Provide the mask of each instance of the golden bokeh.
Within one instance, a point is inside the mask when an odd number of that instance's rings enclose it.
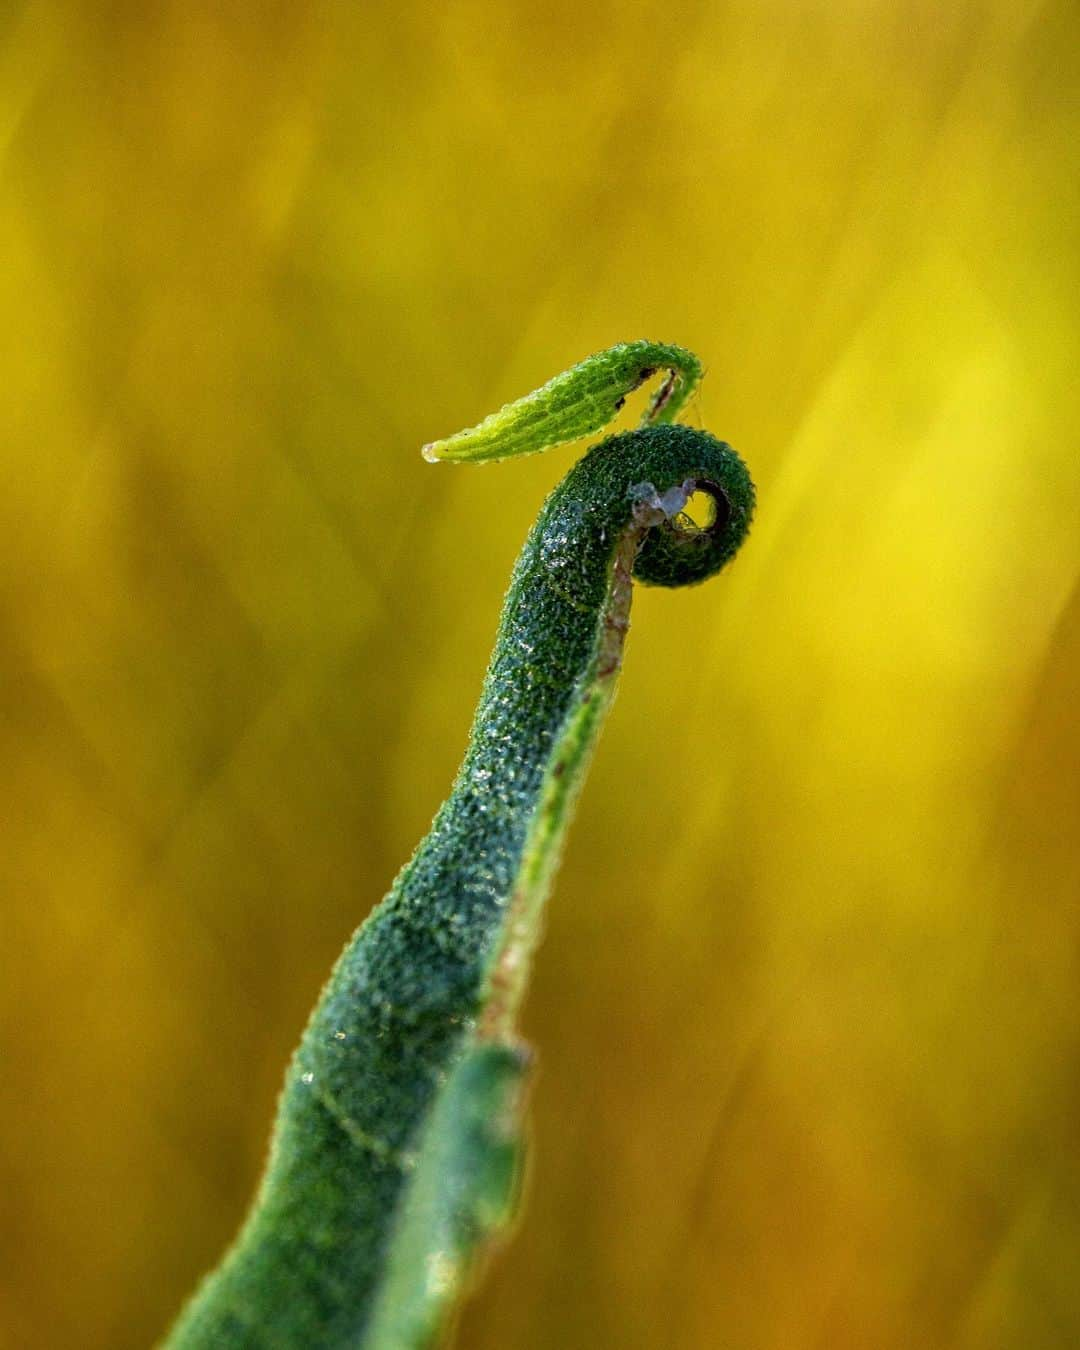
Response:
[[[639,593],[622,689],[586,791],[539,955],[524,1030],[538,1051],[528,1202],[517,1232],[461,1319],[461,1350],[1071,1350],[1080,1343],[1080,466],[1075,434],[1080,286],[1080,11],[1073,0],[725,0],[721,3],[119,3],[31,3],[0,17],[0,407],[0,800],[3,804],[0,1346],[107,1350],[151,1344],[235,1228],[257,1176],[283,1065],[332,960],[426,828],[460,756],[511,563],[543,497],[581,448],[489,468],[426,465],[417,452],[600,347],[644,336],[691,346],[710,371],[690,416],[740,449],[759,484],[760,516],[733,569],[700,591]]]

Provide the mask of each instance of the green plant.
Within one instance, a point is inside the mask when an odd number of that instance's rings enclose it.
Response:
[[[615,688],[630,608],[632,579],[668,587],[707,579],[732,557],[746,534],[753,507],[753,486],[738,455],[707,433],[671,423],[701,374],[697,358],[677,347],[637,341],[597,354],[470,430],[424,448],[430,459],[480,460],[528,453],[596,431],[612,418],[627,394],[662,367],[667,373],[640,427],[594,446],[548,498],[516,564],[464,761],[432,828],[385,898],[353,937],[332,973],[287,1073],[266,1171],[250,1215],[220,1267],[204,1281],[171,1334],[170,1347],[363,1347],[367,1350],[408,1350],[431,1345],[452,1314],[478,1250],[514,1211],[521,1147],[520,1121],[528,1055],[513,1033],[540,916],[587,763]],[[711,499],[712,520],[699,528],[682,510],[695,492]]]

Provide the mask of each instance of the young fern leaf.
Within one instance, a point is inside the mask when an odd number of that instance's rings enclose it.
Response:
[[[737,551],[748,529],[754,501],[751,480],[737,454],[710,434],[668,422],[701,373],[696,357],[678,348],[639,341],[600,353],[471,430],[427,448],[431,458],[484,459],[535,451],[602,426],[628,392],[661,365],[671,371],[640,427],[594,446],[549,497],[516,563],[464,760],[428,835],[338,960],[287,1073],[265,1173],[253,1206],[233,1247],[197,1291],[167,1341],[172,1350],[219,1350],[223,1347],[358,1347],[362,1350],[417,1350],[434,1345],[449,1323],[479,1252],[513,1214],[521,1159],[521,1117],[528,1056],[513,1031],[539,921],[578,791],[616,683],[629,616],[632,580],[671,587],[698,583],[719,570]],[[712,498],[712,520],[700,528],[681,512],[691,494]]]
[[[570,370],[554,377],[538,390],[501,408],[474,427],[422,447],[428,460],[495,460],[538,452],[592,434],[607,425],[623,406],[626,396],[662,369],[668,372],[643,414],[642,425],[673,422],[698,384],[703,372],[698,358],[684,348],[642,340],[615,346],[587,358]]]

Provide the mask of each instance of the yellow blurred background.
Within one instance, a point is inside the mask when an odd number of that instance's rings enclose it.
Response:
[[[741,449],[760,487],[758,523],[732,571],[696,592],[639,592],[622,689],[583,800],[536,968],[524,1029],[539,1053],[528,1208],[457,1332],[461,1350],[1037,1350],[1080,1345],[1080,458],[1077,447],[1080,11],[1073,0],[726,0],[722,3],[98,3],[5,4],[0,21],[0,810],[4,891],[0,920],[0,1345],[97,1349],[151,1344],[234,1230],[256,1180],[283,1066],[332,960],[424,831],[459,759],[512,560],[544,496],[581,448],[488,469],[425,465],[420,443],[468,424],[595,349],[643,336],[690,345],[710,370],[690,417]]]

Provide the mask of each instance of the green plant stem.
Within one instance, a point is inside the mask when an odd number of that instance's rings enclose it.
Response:
[[[617,679],[630,609],[631,579],[664,586],[692,585],[713,574],[734,555],[749,525],[754,490],[735,452],[705,432],[662,423],[610,438],[587,453],[549,498],[515,566],[464,761],[431,829],[382,902],[352,938],[329,979],[287,1073],[266,1171],[253,1208],[233,1248],[192,1299],[168,1341],[173,1350],[212,1347],[365,1347],[369,1350],[408,1350],[432,1344],[453,1313],[478,1246],[513,1213],[520,1152],[521,1105],[527,1058],[513,1031],[540,916],[579,788]],[[680,511],[695,490],[712,496],[716,516],[709,528],[697,529]]]

